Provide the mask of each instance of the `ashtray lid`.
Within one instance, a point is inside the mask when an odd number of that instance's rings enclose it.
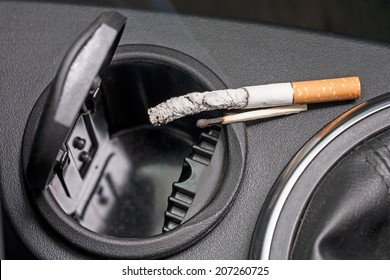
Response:
[[[52,175],[57,156],[74,124],[87,97],[99,87],[100,81],[100,77],[110,63],[120,40],[126,21],[126,17],[114,11],[109,11],[101,14],[80,36],[73,44],[65,56],[53,81],[47,89],[49,92],[39,119],[31,147],[26,173],[27,178],[31,187],[35,188],[42,189],[46,186]]]

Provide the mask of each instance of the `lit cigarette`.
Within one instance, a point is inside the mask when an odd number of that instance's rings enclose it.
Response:
[[[234,114],[212,119],[201,119],[197,121],[197,126],[201,128],[216,124],[228,124],[238,122],[250,121],[253,120],[270,118],[274,117],[287,115],[299,113],[308,109],[306,104],[301,105],[294,105],[281,107],[277,107],[266,109],[255,110],[243,113]]]
[[[350,100],[356,99],[360,97],[360,82],[358,77],[347,77],[342,78],[285,83],[252,86],[235,89],[220,90],[207,92],[194,92],[181,96],[172,98],[148,110],[150,122],[155,125],[161,125],[185,116],[218,109],[246,109],[261,108],[281,106],[296,104],[317,103]]]

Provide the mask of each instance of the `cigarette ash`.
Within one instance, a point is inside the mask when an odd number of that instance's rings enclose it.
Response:
[[[150,122],[154,125],[158,125],[165,124],[174,120],[182,117],[199,113],[204,111],[208,111],[220,109],[238,109],[246,106],[248,98],[248,93],[242,88],[238,89],[233,89],[213,91],[203,92],[194,92],[181,96],[172,98],[148,110]]]

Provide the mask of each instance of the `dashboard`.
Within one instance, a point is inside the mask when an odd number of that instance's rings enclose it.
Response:
[[[72,259],[125,259],[129,258],[212,259],[388,259],[389,198],[388,193],[388,124],[390,81],[390,49],[387,43],[286,25],[163,11],[123,7],[113,9],[106,6],[80,5],[62,3],[18,2],[0,2],[0,116],[1,122],[0,179],[5,258]],[[281,118],[226,125],[203,130],[195,127],[197,117],[189,117],[165,127],[152,128],[147,119],[147,108],[172,97],[195,91],[235,88],[251,85],[341,77],[360,76],[362,95],[359,100],[310,105],[307,112]],[[204,117],[217,117],[222,112],[211,112]],[[73,78],[65,78],[73,71]]]

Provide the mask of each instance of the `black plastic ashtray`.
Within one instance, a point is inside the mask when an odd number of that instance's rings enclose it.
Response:
[[[182,171],[184,159],[190,155],[192,146],[197,142],[202,131],[195,126],[196,118],[192,117],[177,121],[169,125],[158,127],[151,126],[148,119],[147,108],[175,96],[188,92],[206,90],[205,85],[193,78],[189,73],[170,64],[161,57],[154,59],[146,59],[140,53],[129,50],[135,46],[120,48],[119,52],[123,58],[116,59],[104,74],[101,86],[102,94],[102,100],[110,136],[109,151],[103,160],[105,167],[101,175],[101,179],[94,188],[95,192],[79,219],[80,223],[91,230],[111,236],[124,237],[147,237],[161,234],[164,224],[164,213],[167,209],[169,197],[172,191],[173,183],[179,180]],[[157,50],[164,49],[148,46],[148,50],[154,49],[155,55],[159,55]],[[220,159],[224,158],[224,150],[220,149]],[[138,45],[138,49],[144,48]],[[219,165],[223,164],[222,160]]]
[[[190,92],[225,88],[223,82],[206,66],[189,56],[168,48],[146,45],[129,45],[116,48],[126,20],[119,13],[109,12],[101,15],[80,38],[68,52],[55,78],[38,100],[31,114],[25,131],[23,147],[23,161],[25,181],[34,204],[55,232],[89,254],[116,258],[139,258],[160,257],[173,254],[191,245],[207,233],[226,213],[238,190],[244,166],[245,154],[245,139],[244,124],[229,125],[226,129],[201,130],[195,125],[198,118],[218,116],[219,112],[211,112],[179,119],[166,126],[154,127],[149,123],[147,109],[170,98]],[[234,157],[234,165],[229,162]]]

